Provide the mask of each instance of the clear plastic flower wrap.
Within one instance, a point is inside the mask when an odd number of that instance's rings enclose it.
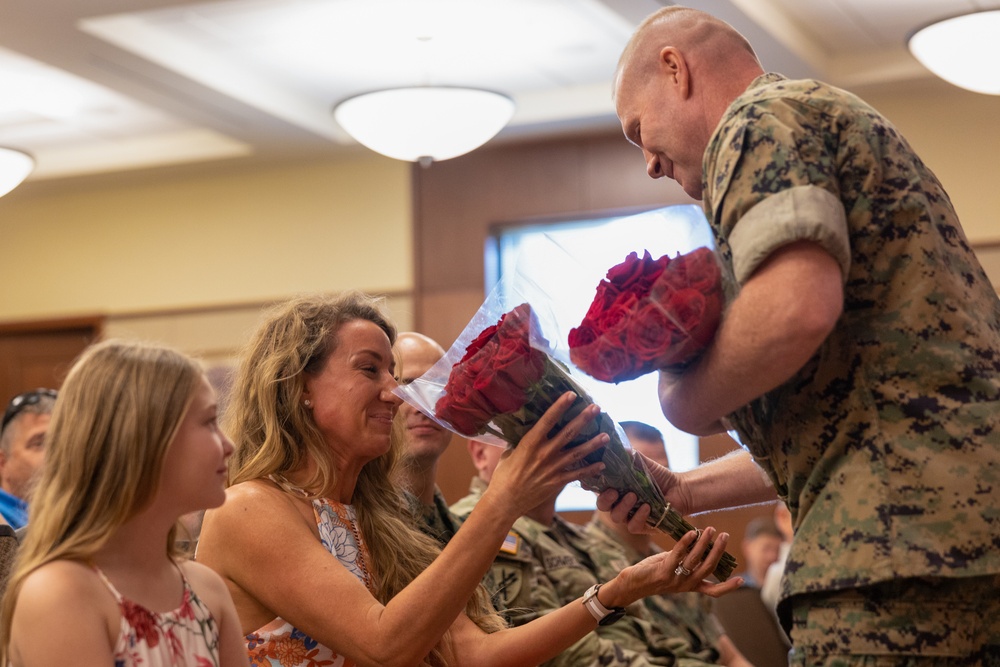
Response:
[[[533,281],[521,276],[514,287],[496,287],[442,359],[419,378],[395,390],[397,394],[448,429],[463,436],[496,445],[514,447],[543,414],[564,392],[573,391],[577,397],[570,409],[563,415],[560,426],[571,420],[594,401],[567,358],[565,344],[559,345],[560,327],[549,307],[551,301]],[[604,411],[567,446],[577,446],[603,432],[609,435],[609,444],[588,457],[581,466],[602,460],[606,467],[600,475],[579,480],[583,488],[598,492],[610,488],[635,492],[641,502],[651,505],[650,525],[677,540],[695,528],[669,505],[648,472],[644,460],[633,452],[622,428]],[[737,561],[726,552],[714,572],[721,581],[729,577]]]

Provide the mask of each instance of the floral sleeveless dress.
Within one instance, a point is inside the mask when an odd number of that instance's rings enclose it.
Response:
[[[163,613],[155,613],[122,596],[102,571],[94,566],[95,570],[117,601],[122,615],[119,637],[113,651],[114,667],[218,667],[220,663],[218,625],[208,608],[194,592],[182,572],[183,588],[182,602],[177,609]]]
[[[279,617],[258,630],[245,636],[251,667],[354,667],[354,662],[335,653]],[[371,589],[371,583],[367,565],[370,559],[357,526],[356,514],[353,507],[325,499],[313,499],[312,506],[322,544],[350,572]]]

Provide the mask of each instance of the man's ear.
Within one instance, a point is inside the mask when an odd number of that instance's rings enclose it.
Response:
[[[480,470],[482,458],[482,449],[485,445],[479,441],[468,439],[467,442],[467,448],[472,462],[477,470]]]
[[[676,47],[666,46],[661,49],[658,62],[661,73],[665,76],[669,84],[676,86],[676,91],[684,100],[688,97],[690,89],[690,71],[685,57]]]

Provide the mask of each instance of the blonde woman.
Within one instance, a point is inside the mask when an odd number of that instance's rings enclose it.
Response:
[[[89,348],[74,365],[59,394],[48,433],[46,462],[32,500],[27,534],[0,610],[0,664],[16,667],[111,667],[150,666],[245,667],[248,663],[231,599],[220,577],[204,566],[183,560],[175,547],[175,524],[183,514],[223,503],[226,466],[233,445],[217,427],[215,394],[197,364],[181,354],[164,348],[110,341]]]
[[[547,435],[573,398],[565,395],[496,470],[492,485],[445,549],[412,527],[392,475],[401,452],[391,424],[400,400],[392,393],[394,328],[370,298],[353,294],[340,297],[305,297],[280,306],[264,322],[245,350],[230,398],[225,428],[237,444],[226,504],[205,516],[197,559],[221,573],[233,595],[253,665],[274,667],[456,665],[532,665],[552,657],[597,626],[596,617],[579,601],[520,628],[507,630],[477,588],[516,518],[577,476],[598,473],[603,463],[569,473],[568,468],[606,442],[599,437],[568,451],[562,448],[597,412],[587,411],[561,431]],[[721,556],[724,539],[701,565],[708,538],[696,542],[692,532],[675,551],[630,568],[600,589],[599,603],[617,608],[651,593],[698,589],[718,594],[733,586],[701,583]],[[693,575],[686,578],[675,573],[684,554]]]

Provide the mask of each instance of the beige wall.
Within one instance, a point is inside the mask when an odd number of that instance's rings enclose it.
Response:
[[[955,206],[969,238],[976,245],[1000,241],[1000,97],[969,92],[936,80],[928,80],[886,89],[861,89],[858,93],[893,121],[925,162],[937,175],[944,185]]]
[[[377,292],[409,293],[412,288],[410,165],[372,155],[344,160],[244,169],[193,170],[158,177],[154,172],[101,180],[92,185],[71,181],[30,184],[0,200],[0,238],[2,245],[0,284],[7,286],[0,298],[0,322],[89,314],[115,315],[239,304],[257,304],[305,291],[334,291],[354,287]]]

